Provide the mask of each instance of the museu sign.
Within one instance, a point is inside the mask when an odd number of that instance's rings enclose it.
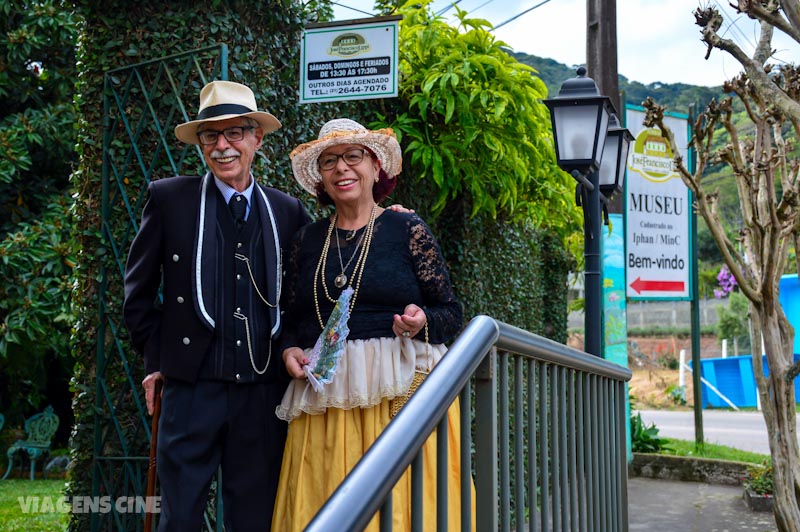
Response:
[[[643,124],[645,113],[641,108],[629,106],[626,110],[626,125],[635,138],[630,150],[627,167],[626,190],[626,292],[629,299],[639,300],[662,299],[691,299],[690,265],[691,194],[674,168],[672,149],[658,129],[646,128]],[[678,146],[688,146],[688,124],[685,116],[672,114],[665,117],[664,122],[674,133]],[[686,161],[688,154],[685,148],[679,153]]]

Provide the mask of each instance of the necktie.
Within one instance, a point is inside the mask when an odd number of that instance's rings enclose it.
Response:
[[[247,200],[242,194],[235,194],[230,198],[229,206],[231,213],[236,223],[237,228],[241,228],[244,223],[247,206]]]

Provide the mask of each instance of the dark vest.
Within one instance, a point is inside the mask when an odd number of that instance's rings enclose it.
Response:
[[[216,254],[216,271],[220,273],[216,280],[215,329],[210,346],[200,370],[199,378],[203,380],[219,380],[233,382],[266,382],[275,378],[275,365],[282,361],[279,355],[270,357],[270,320],[267,305],[262,301],[253,285],[253,278],[262,295],[266,298],[266,269],[263,263],[264,254],[262,228],[259,217],[259,209],[252,204],[248,218],[242,228],[238,230],[221,193],[217,191],[215,195],[217,203],[217,215],[216,228],[219,247]],[[268,358],[270,368],[261,375],[267,365]]]

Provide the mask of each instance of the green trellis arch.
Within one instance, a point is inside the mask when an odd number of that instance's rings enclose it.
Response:
[[[95,382],[94,453],[92,472],[92,500],[93,504],[109,503],[92,512],[91,531],[141,531],[144,525],[143,509],[135,507],[137,496],[143,497],[146,491],[151,420],[146,411],[140,384],[143,377],[143,364],[130,347],[119,303],[128,248],[137,231],[147,186],[152,180],[182,174],[202,172],[203,158],[197,147],[183,144],[175,139],[173,132],[175,126],[192,118],[200,88],[210,80],[228,78],[228,47],[224,44],[219,44],[107,71],[104,77],[104,93],[101,236],[104,244],[102,252],[114,254],[100,272],[98,322],[97,371]],[[206,511],[205,530],[222,530],[222,502],[212,497]],[[122,498],[129,498],[123,506],[115,504]]]

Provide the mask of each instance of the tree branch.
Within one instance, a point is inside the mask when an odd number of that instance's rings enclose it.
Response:
[[[782,10],[791,26],[796,30],[800,30],[800,2],[797,0],[781,0],[781,6]]]
[[[696,25],[701,26],[702,39],[710,47],[706,57],[710,54],[710,48],[716,48],[729,53],[742,65],[750,81],[756,86],[756,90],[782,110],[785,114],[790,115],[800,116],[800,104],[790,98],[772,82],[764,69],[763,62],[759,63],[748,57],[742,49],[732,40],[724,39],[718,35],[717,31],[721,26],[723,19],[718,11],[710,8],[695,10]],[[762,22],[762,37],[763,35],[763,26],[767,22]]]
[[[738,4],[737,11],[746,14],[751,18],[761,20],[785,33],[794,40],[800,43],[800,24],[792,21],[792,14],[797,20],[798,6],[796,0],[783,1],[783,10],[787,18],[781,17],[781,11],[776,4],[770,4],[767,9],[759,2],[755,2],[752,0],[738,0]],[[792,13],[792,7],[785,4],[795,4],[794,13]]]

